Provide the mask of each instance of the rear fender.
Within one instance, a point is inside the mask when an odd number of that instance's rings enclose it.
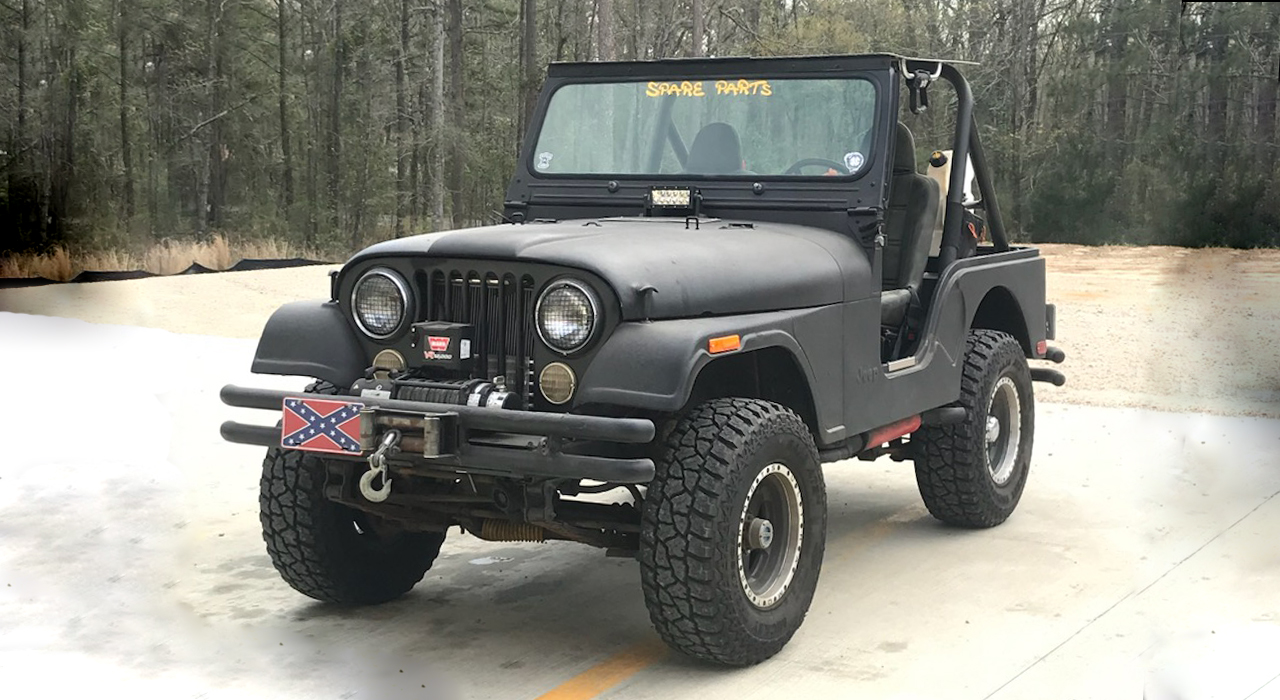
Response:
[[[259,341],[251,369],[254,373],[304,376],[318,378],[340,386],[349,386],[362,375],[367,365],[365,354],[350,324],[336,302],[301,301],[286,304],[273,313],[267,322]]]

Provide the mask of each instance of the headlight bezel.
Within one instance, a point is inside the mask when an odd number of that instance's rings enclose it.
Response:
[[[535,305],[533,323],[539,339],[545,347],[562,356],[569,357],[580,353],[589,347],[598,335],[600,327],[604,324],[603,310],[599,296],[589,284],[584,281],[571,277],[558,277],[548,282],[539,294]],[[562,287],[568,287],[581,293],[586,299],[592,315],[591,326],[586,336],[579,344],[567,349],[559,347],[549,340],[542,324],[542,311],[544,303],[550,293]]]
[[[377,266],[364,271],[356,280],[352,286],[349,298],[352,319],[361,332],[373,339],[381,341],[392,339],[403,332],[409,320],[413,317],[414,305],[414,298],[407,281],[402,275],[390,267]],[[385,334],[376,332],[367,326],[361,315],[357,300],[362,284],[372,276],[381,276],[391,281],[399,293],[403,306],[400,318],[394,327]]]

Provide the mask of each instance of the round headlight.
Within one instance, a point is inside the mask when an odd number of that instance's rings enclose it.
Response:
[[[565,354],[581,349],[590,340],[599,320],[599,307],[594,295],[584,283],[571,280],[559,280],[548,286],[538,300],[536,311],[538,333],[542,340],[552,349]]]
[[[375,268],[363,274],[355,284],[352,295],[352,308],[357,325],[367,334],[375,338],[387,338],[399,329],[405,318],[409,303],[408,286],[398,274],[386,268]]]

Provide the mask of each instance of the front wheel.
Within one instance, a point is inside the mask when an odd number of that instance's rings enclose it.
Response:
[[[800,627],[815,592],[825,544],[826,498],[817,452],[808,429],[796,414],[776,404],[750,399],[718,399],[703,403],[683,417],[666,440],[665,451],[644,501],[640,551],[642,585],[650,616],[660,636],[672,647],[695,658],[736,666],[755,664],[776,654]]]
[[[277,571],[295,590],[321,601],[349,605],[375,604],[390,601],[409,591],[432,566],[446,536],[442,533],[405,531],[393,523],[325,498],[326,461],[312,453],[271,447],[266,454],[260,484],[260,520],[268,552]],[[307,389],[319,393],[338,393],[333,386],[321,383]]]
[[[915,470],[919,491],[930,513],[942,522],[963,527],[984,528],[1002,524],[1016,508],[1028,478],[1034,431],[1033,391],[1030,374],[1021,346],[1011,335],[993,330],[975,329],[969,334],[962,372],[960,405],[966,410],[967,419],[957,425],[926,427],[915,433],[911,442],[916,443]]]

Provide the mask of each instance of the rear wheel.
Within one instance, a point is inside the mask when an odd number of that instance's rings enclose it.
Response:
[[[1028,477],[1034,430],[1034,398],[1029,370],[1019,342],[1006,333],[983,329],[970,331],[962,372],[960,405],[966,409],[967,419],[960,424],[922,428],[911,439],[916,444],[915,469],[919,491],[931,515],[944,522],[962,527],[983,528],[998,525],[1010,516],[1018,504]]]
[[[410,532],[380,518],[325,499],[324,492],[326,473],[325,460],[309,452],[272,448],[267,451],[260,483],[260,519],[268,552],[280,576],[299,592],[321,601],[350,605],[373,604],[390,601],[409,591],[431,567],[445,538],[443,533]],[[312,392],[338,394],[334,386],[320,382],[307,389]]]
[[[806,425],[792,412],[776,404],[750,399],[717,399],[698,406],[681,419],[666,440],[665,451],[644,501],[640,556],[642,585],[652,621],[661,637],[673,648],[700,659],[736,666],[755,664],[776,654],[800,627],[814,595],[825,544],[826,512],[825,491],[815,446]]]

